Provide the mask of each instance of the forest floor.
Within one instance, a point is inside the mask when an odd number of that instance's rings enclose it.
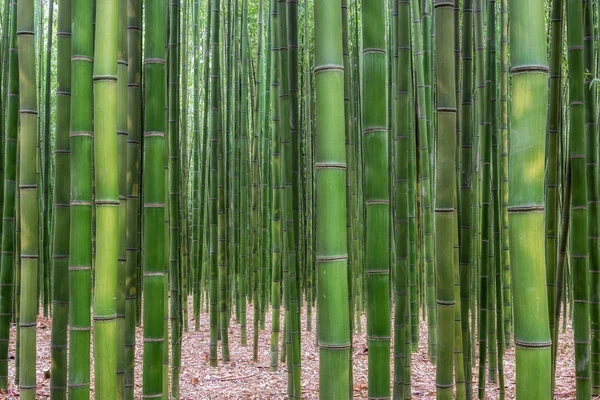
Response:
[[[223,363],[219,344],[219,365],[216,369],[209,366],[209,313],[200,313],[200,331],[195,331],[191,300],[189,306],[189,331],[183,333],[180,381],[180,398],[184,400],[209,399],[286,399],[287,375],[285,364],[280,362],[278,371],[270,372],[271,312],[267,313],[265,329],[259,334],[258,362],[252,361],[253,307],[249,305],[247,313],[247,330],[248,346],[240,346],[240,327],[234,320],[229,329],[229,337],[231,362]],[[435,380],[435,366],[428,361],[426,323],[421,321],[418,351],[412,354],[412,399],[434,399],[436,387]],[[560,330],[556,381],[555,399],[575,399],[575,389],[573,334],[572,327],[567,323],[566,331]],[[302,399],[318,399],[319,387],[318,348],[315,341],[313,312],[313,332],[306,330],[306,309],[302,313]],[[37,399],[49,398],[50,390],[49,385],[51,320],[39,316],[37,328]],[[355,334],[353,339],[353,368],[354,398],[367,399],[367,364],[368,352],[364,328],[362,334]],[[505,387],[506,398],[511,399],[515,398],[515,375],[514,346],[506,351],[504,359]],[[14,386],[15,364],[14,325],[11,330],[9,353],[9,381],[11,385],[6,393],[0,392],[0,399],[18,399],[18,387]],[[139,327],[136,333],[135,398],[141,399],[143,330]],[[496,383],[487,382],[486,399],[499,399],[499,389]],[[473,390],[477,389],[477,368],[473,368]],[[362,326],[366,328],[366,318],[362,315]],[[93,369],[92,365],[92,399],[93,395]]]

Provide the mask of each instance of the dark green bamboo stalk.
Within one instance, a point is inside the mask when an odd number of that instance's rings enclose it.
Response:
[[[572,181],[571,227],[570,244],[570,263],[572,267],[573,291],[573,319],[575,346],[576,371],[576,387],[577,399],[589,399],[591,395],[590,368],[590,331],[589,302],[590,296],[588,263],[589,247],[587,238],[590,234],[587,207],[589,194],[586,175],[586,150],[587,146],[585,132],[584,41],[583,10],[581,1],[567,0],[567,29],[569,80],[569,99],[570,153]],[[597,179],[597,175],[589,178]]]
[[[70,242],[69,265],[69,399],[88,399],[90,395],[91,299],[92,231],[92,147],[93,130],[92,89],[93,38],[92,24],[93,18],[93,9],[91,0],[72,0],[72,54],[71,61],[72,77],[70,145],[71,152],[70,165],[71,172],[70,197]]]
[[[421,8],[421,27],[423,59],[424,76],[425,104],[424,103],[427,127],[428,141],[429,162],[431,174],[430,184],[433,192],[434,175],[436,172],[434,169],[434,158],[435,148],[433,126],[433,90],[432,90],[434,78],[432,72],[434,60],[432,56],[432,29],[431,4],[432,0],[420,0]],[[435,299],[436,294],[434,285],[431,289],[433,293],[431,297]],[[435,275],[431,280],[435,282]],[[435,303],[430,305],[435,308]],[[437,312],[432,307],[432,312]]]
[[[220,0],[211,0],[211,25],[210,82],[211,86],[210,97],[210,184],[209,192],[210,196],[209,216],[210,224],[210,329],[210,366],[217,367],[218,318],[217,307],[217,270],[218,266],[217,251],[217,183],[218,179],[217,175],[218,155],[219,94],[220,90],[219,81],[219,48],[220,26]]]
[[[348,360],[350,356],[350,326],[348,308],[347,266],[348,262],[346,233],[346,199],[345,194],[346,176],[346,166],[344,118],[344,73],[342,47],[342,19],[339,0],[328,1],[316,0],[314,9],[315,27],[315,71],[316,115],[315,170],[317,202],[316,215],[316,263],[318,270],[317,281],[319,297],[317,317],[319,331],[320,375],[320,399],[349,399],[350,375]],[[388,370],[387,390],[389,394],[389,348],[386,362]]]
[[[16,31],[16,20],[17,2],[13,0],[10,4],[10,34],[5,37],[10,39],[10,43],[6,43],[8,51],[8,76],[4,77],[7,81],[6,112],[3,122],[5,123],[4,130],[6,140],[4,160],[4,195],[2,229],[3,232],[13,232],[16,227],[15,197],[18,189],[16,185],[17,166],[16,161],[17,153],[19,106],[19,92],[18,65]],[[16,263],[20,257],[15,258],[15,235],[5,234],[2,238],[0,289],[0,389],[4,390],[8,389],[8,367],[10,324],[11,311],[13,307],[13,291],[18,291],[20,287],[13,288],[15,276]],[[18,307],[18,303],[14,306]]]
[[[430,146],[427,117],[427,104],[425,73],[423,68],[422,29],[419,10],[418,1],[411,0],[412,22],[414,41],[415,69],[417,92],[417,107],[418,125],[417,129],[419,146],[419,165],[420,183],[423,193],[422,197],[423,217],[422,245],[421,250],[425,258],[427,312],[428,336],[428,348],[430,360],[435,364],[437,349],[436,316],[435,307],[435,285],[434,262],[433,223],[432,198],[431,193]]]
[[[20,363],[19,379],[20,397],[24,399],[35,399],[36,393],[36,335],[38,264],[39,259],[38,222],[38,166],[37,162],[25,162],[20,164],[20,171],[21,221],[21,265],[20,334],[21,351],[19,355]],[[34,6],[33,0],[17,0],[17,44],[19,61],[20,137],[20,159],[25,160],[38,160],[38,108],[36,90],[35,61]]]
[[[586,167],[588,218],[588,235],[590,294],[589,302],[591,322],[591,369],[592,379],[591,383],[593,395],[600,394],[600,268],[599,228],[600,220],[599,209],[600,197],[598,185],[598,164],[597,91],[592,82],[595,76],[596,68],[595,63],[596,59],[595,55],[594,18],[592,2],[588,0],[583,2],[584,11],[584,95],[585,107],[584,126],[586,141]]]
[[[144,335],[143,396],[159,397],[169,390],[163,385],[163,350],[167,345],[164,341],[164,295],[165,287],[164,270],[165,248],[164,244],[165,232],[164,218],[165,214],[166,189],[164,180],[165,148],[165,133],[167,128],[165,118],[166,96],[165,51],[166,37],[166,2],[158,0],[147,3],[145,26],[154,28],[145,31],[144,77],[144,141],[142,186],[143,194],[143,247],[144,251],[143,264]]]
[[[142,5],[140,0],[128,0],[128,23],[128,82],[127,86],[128,108],[127,129],[128,133],[127,144],[127,191],[126,266],[125,327],[125,398],[129,400],[134,399],[135,329],[138,279],[137,268],[139,261],[139,236],[138,231],[140,223],[140,190],[139,185],[141,168],[140,157],[141,126],[142,109],[141,104],[142,98],[141,89],[142,37]]]
[[[262,23],[263,0],[259,0],[258,9],[258,41],[257,62],[258,66],[257,79],[257,88],[259,92],[256,99],[255,106],[254,130],[252,156],[252,191],[251,195],[252,209],[251,215],[252,227],[252,247],[253,287],[253,303],[254,307],[253,324],[253,360],[258,361],[259,321],[261,317],[261,299],[263,297],[258,295],[262,287],[262,279],[260,251],[262,232],[259,212],[261,208],[260,201],[260,193],[259,189],[261,172],[259,163],[262,131],[262,115],[260,114],[262,98],[262,84],[263,66],[261,62],[262,42]]]
[[[20,368],[20,306],[21,280],[21,257],[15,257],[15,325],[16,323],[15,336],[16,359],[15,366],[15,384],[18,385],[20,380],[20,376],[19,372]],[[17,138],[16,153],[16,182],[15,211],[15,254],[21,254],[21,229],[20,186],[20,140]],[[13,2],[11,6],[16,9],[16,2]],[[15,28],[12,32],[16,32]]]
[[[485,397],[487,348],[488,342],[488,285],[490,258],[490,237],[491,221],[490,206],[491,186],[490,182],[491,174],[490,170],[491,156],[491,124],[489,112],[491,111],[491,91],[488,83],[489,71],[485,69],[484,56],[487,61],[488,69],[491,58],[489,52],[484,54],[483,36],[484,32],[484,12],[483,8],[486,1],[476,0],[475,19],[475,40],[477,63],[476,67],[477,77],[477,118],[478,124],[474,147],[476,150],[474,154],[478,166],[481,165],[481,174],[475,179],[478,183],[476,193],[477,198],[475,207],[481,210],[476,220],[478,236],[476,240],[478,244],[480,258],[477,262],[479,266],[478,273],[479,282],[478,293],[478,326],[479,360],[478,394],[480,398]],[[480,170],[476,166],[476,171]]]
[[[348,270],[347,274],[348,284],[348,303],[350,338],[350,343],[352,344],[353,331],[354,327],[354,320],[353,293],[352,289],[355,258],[351,250],[354,242],[353,217],[354,210],[352,206],[352,192],[353,190],[351,170],[354,163],[352,145],[354,133],[351,117],[352,112],[350,99],[351,85],[350,83],[351,77],[349,41],[348,10],[347,0],[341,0],[342,24],[342,43],[344,78],[344,123],[346,154],[346,233],[348,260],[347,264]],[[349,393],[353,393],[353,368],[352,345],[350,345],[349,370]]]
[[[510,262],[509,241],[508,212],[507,208],[509,196],[508,177],[509,177],[508,138],[508,21],[508,0],[501,0],[501,33],[500,56],[500,144],[500,177],[501,207],[501,235],[502,275],[503,283],[502,287],[503,301],[504,329],[504,344],[505,348],[509,347],[512,341],[512,314],[513,310],[512,303],[512,295],[510,277]]]
[[[222,348],[222,355],[224,363],[230,361],[228,337],[228,331],[229,321],[227,307],[227,278],[226,247],[225,240],[226,236],[225,203],[225,196],[224,189],[225,183],[224,156],[226,141],[223,129],[222,110],[222,99],[220,71],[220,59],[212,72],[214,80],[216,75],[218,81],[218,96],[219,108],[216,122],[218,132],[217,145],[218,149],[217,168],[217,206],[218,240],[217,249],[219,294],[218,301],[220,337]]]
[[[409,315],[408,300],[409,240],[409,217],[408,192],[409,132],[410,110],[409,81],[412,77],[410,65],[411,60],[410,47],[410,6],[408,0],[399,0],[394,3],[397,15],[397,45],[395,50],[396,56],[396,121],[395,150],[396,154],[395,189],[395,213],[396,267],[394,283],[395,302],[394,317],[394,386],[393,394],[395,399],[403,399],[408,385],[405,379],[407,374],[406,367],[406,359],[410,354],[410,347],[405,345],[405,337],[408,332],[406,324]]]
[[[127,199],[127,170],[128,102],[127,94],[128,68],[127,25],[128,21],[127,14],[127,0],[118,0],[118,19],[117,92],[117,132],[118,182],[119,210],[118,241],[117,290],[116,298],[117,304],[116,318],[117,334],[117,399],[123,399],[125,394],[125,347],[126,281]]]
[[[180,101],[178,105],[178,113],[180,120],[178,124],[178,129],[181,137],[180,144],[180,156],[178,160],[180,172],[178,178],[179,179],[180,191],[179,201],[180,205],[180,222],[179,239],[180,245],[178,250],[180,259],[179,280],[180,284],[179,297],[180,308],[179,317],[179,337],[182,331],[188,332],[188,304],[187,300],[188,296],[189,244],[190,236],[188,220],[188,183],[189,171],[188,140],[188,119],[189,99],[188,95],[189,75],[189,50],[188,46],[189,40],[188,36],[189,30],[189,0],[183,0],[182,15],[183,20],[181,24],[180,33],[181,48],[180,53],[180,74],[181,86]],[[181,353],[181,345],[178,344],[179,354]]]
[[[271,52],[271,89],[272,109],[270,130],[271,130],[272,149],[271,168],[272,193],[271,216],[272,260],[271,266],[272,270],[271,276],[272,282],[271,295],[272,317],[271,348],[271,359],[270,363],[271,371],[276,371],[278,367],[279,349],[280,319],[281,284],[282,253],[281,226],[282,222],[281,203],[284,188],[282,184],[280,158],[280,136],[279,91],[279,25],[279,18],[276,0],[271,0],[270,9],[272,45]]]
[[[210,233],[207,221],[208,221],[209,200],[208,193],[208,181],[207,177],[209,172],[210,155],[209,150],[209,132],[208,125],[210,84],[209,86],[210,66],[209,60],[210,50],[210,44],[211,20],[212,16],[211,7],[211,1],[206,1],[206,8],[207,20],[205,32],[203,69],[204,99],[202,137],[203,141],[201,149],[201,156],[202,164],[199,169],[200,173],[200,182],[199,187],[201,199],[202,197],[199,219],[199,227],[200,231],[199,240],[199,256],[200,260],[199,283],[201,289],[202,276],[207,276],[208,268],[201,268],[208,265],[206,259],[208,253]],[[202,301],[202,296],[200,296],[200,304]]]
[[[67,393],[67,339],[69,286],[68,281],[69,235],[64,234],[69,231],[70,221],[70,209],[69,205],[70,195],[70,141],[69,137],[70,125],[71,75],[71,2],[68,0],[60,5],[58,17],[57,48],[58,52],[57,65],[56,116],[55,153],[55,174],[53,211],[53,248],[52,252],[53,262],[52,268],[53,278],[52,339],[51,398],[66,399]],[[47,111],[47,123],[49,126],[49,95],[46,103]],[[45,78],[49,81],[49,70]],[[49,46],[52,44],[49,38]]]
[[[367,324],[367,341],[369,349],[368,360],[368,397],[388,398],[390,394],[390,315],[389,292],[389,237],[388,233],[389,217],[389,196],[386,112],[384,91],[386,75],[385,22],[384,1],[373,1],[363,5],[362,12],[363,68],[364,79],[363,88],[363,123],[362,130],[364,154],[364,185],[366,234],[365,253],[368,303]]]
[[[50,151],[51,144],[50,131],[50,106],[51,100],[50,96],[51,88],[52,43],[52,39],[54,12],[54,0],[50,0],[48,7],[47,34],[45,65],[45,93],[40,92],[40,113],[42,110],[41,100],[45,101],[43,108],[44,114],[43,121],[44,125],[43,140],[44,147],[43,166],[43,176],[42,180],[43,186],[43,201],[42,205],[43,209],[42,234],[43,251],[42,262],[43,267],[44,309],[44,315],[48,317],[50,294],[50,224],[53,218],[51,210],[52,205],[50,193],[50,188],[52,179],[50,169],[51,160]],[[41,45],[43,38],[42,32],[40,29],[40,45],[39,52],[41,60]],[[42,66],[39,64],[40,78],[40,86],[42,83]],[[43,24],[43,20],[39,23]],[[38,117],[40,121],[43,119]]]
[[[247,277],[249,265],[248,244],[249,235],[248,228],[248,210],[249,206],[248,179],[248,107],[249,62],[248,57],[248,32],[247,21],[248,19],[247,0],[242,0],[241,28],[241,85],[240,120],[239,124],[240,128],[240,165],[239,169],[240,179],[240,200],[239,209],[240,217],[239,221],[240,225],[240,259],[239,263],[240,275],[240,310],[241,342],[244,347],[247,343],[246,320],[246,308],[247,282]]]
[[[461,322],[466,388],[466,397],[470,400],[472,396],[471,340],[471,334],[468,315],[471,283],[470,276],[470,268],[473,256],[471,235],[473,231],[471,206],[472,192],[472,180],[473,126],[473,35],[472,27],[473,23],[473,0],[464,0],[463,5],[463,23],[462,49],[463,75],[461,91],[462,97],[460,117],[461,117],[461,136],[460,215],[460,296],[462,315]]]
[[[175,0],[170,3],[170,11],[169,18],[170,24],[168,62],[168,77],[169,81],[168,94],[168,115],[169,121],[168,125],[169,133],[168,143],[169,155],[168,165],[169,175],[169,265],[170,318],[171,324],[171,352],[172,356],[171,367],[172,386],[170,392],[172,397],[178,398],[179,384],[179,371],[181,352],[180,342],[181,322],[180,318],[181,308],[180,298],[181,284],[179,277],[181,265],[180,250],[180,152],[179,111],[180,98],[179,93],[180,53],[180,32],[181,6],[179,1]]]
[[[192,262],[192,279],[193,309],[195,325],[195,330],[199,331],[200,303],[201,291],[198,286],[200,280],[199,275],[201,270],[200,249],[200,209],[201,205],[200,188],[200,179],[199,175],[201,170],[199,166],[202,161],[200,155],[201,140],[200,133],[200,70],[199,66],[200,62],[199,11],[199,0],[194,0],[193,7],[193,19],[192,23],[193,29],[193,94],[192,130],[193,134],[193,172],[192,195],[192,252],[191,256]]]
[[[490,260],[488,266],[488,304],[487,308],[488,326],[488,348],[489,360],[488,369],[490,382],[496,383],[498,379],[497,375],[498,355],[497,343],[498,333],[496,327],[496,314],[501,311],[496,306],[497,265],[499,265],[499,250],[500,238],[499,225],[498,156],[497,123],[497,86],[496,71],[497,67],[496,58],[496,5],[495,0],[490,0],[488,5],[487,14],[488,18],[487,31],[488,36],[487,41],[488,67],[487,71],[486,86],[488,86],[490,103],[485,106],[489,106],[487,119],[489,123],[489,134],[490,156],[489,161],[491,162],[490,171],[490,217],[489,248]]]
[[[408,110],[409,120],[408,133],[409,137],[408,142],[408,208],[409,230],[409,273],[410,301],[411,353],[417,350],[419,339],[419,296],[417,256],[417,240],[418,234],[417,230],[416,199],[416,170],[415,155],[416,137],[415,133],[416,125],[414,122],[415,110],[414,111],[415,98],[413,80],[415,69],[415,64],[411,62],[411,71],[409,76],[408,85],[409,99]],[[413,7],[411,3],[408,7]],[[407,388],[407,393],[411,392]]]
[[[490,83],[492,91],[492,104],[490,116],[492,135],[492,175],[493,219],[493,251],[494,257],[490,275],[494,282],[490,286],[490,305],[489,310],[490,320],[490,342],[494,342],[490,348],[490,381],[499,383],[499,395],[502,400],[505,396],[505,389],[503,360],[504,352],[503,301],[502,291],[503,281],[502,277],[501,240],[500,159],[500,138],[498,126],[498,115],[497,98],[499,94],[498,88],[496,54],[497,50],[496,17],[496,2],[489,6],[489,15],[490,19],[489,32],[494,32],[489,42],[491,56]]]
[[[485,110],[480,123],[482,127],[481,154],[481,231],[481,253],[479,311],[479,379],[478,388],[479,398],[485,398],[486,382],[486,367],[487,357],[489,352],[489,379],[492,383],[495,378],[496,349],[494,320],[495,310],[495,288],[494,249],[493,218],[494,213],[492,191],[492,178],[494,172],[492,168],[492,138],[493,134],[492,121],[495,93],[491,83],[495,60],[495,48],[492,44],[495,31],[490,28],[488,32],[486,54],[486,61],[484,97],[476,99]],[[494,25],[492,4],[493,0],[491,0],[488,9],[488,27]]]
[[[548,122],[547,135],[548,144],[547,157],[546,190],[546,206],[547,210],[545,226],[546,232],[546,273],[549,319],[551,337],[555,337],[556,321],[554,317],[555,307],[555,289],[558,249],[558,215],[559,210],[558,195],[558,170],[560,119],[562,81],[563,47],[563,0],[552,0],[551,19],[550,59],[549,94]],[[554,389],[555,358],[552,357],[552,380]],[[552,353],[556,354],[557,343],[553,342],[552,347]]]
[[[300,398],[300,356],[298,304],[297,262],[294,214],[294,181],[293,174],[295,161],[294,152],[294,140],[292,136],[292,120],[297,110],[293,110],[294,106],[291,101],[291,90],[297,90],[297,82],[295,88],[291,83],[292,78],[290,65],[291,60],[290,53],[297,52],[293,47],[298,43],[289,42],[288,15],[288,8],[283,0],[278,0],[280,52],[280,65],[281,79],[280,106],[282,126],[281,147],[281,158],[282,178],[285,185],[285,192],[282,207],[285,224],[283,228],[283,246],[285,255],[283,260],[285,304],[285,329],[288,375],[288,397]]]
[[[286,0],[287,7],[286,34],[287,38],[289,110],[289,131],[291,139],[291,152],[286,162],[291,164],[291,176],[286,179],[286,184],[291,183],[292,197],[292,205],[293,244],[293,252],[289,254],[293,257],[293,262],[290,266],[291,278],[296,285],[295,289],[297,302],[293,299],[294,295],[291,292],[291,312],[295,319],[294,325],[299,328],[299,307],[301,303],[300,288],[300,262],[301,255],[299,251],[300,236],[299,231],[300,224],[299,217],[300,192],[301,182],[299,178],[300,160],[299,155],[299,136],[300,130],[299,125],[298,72],[299,68],[298,61],[298,0]],[[296,335],[297,329],[293,327],[292,336],[294,352],[298,354],[295,367],[300,371],[299,359],[300,344],[299,335]],[[299,378],[300,373],[295,371],[296,377]]]
[[[516,355],[516,397],[521,398],[551,398],[550,334],[547,305],[544,253],[544,160],[547,94],[547,75],[545,13],[543,0],[534,0],[526,2],[509,0],[509,13],[511,17],[511,64],[512,88],[511,127],[509,141],[510,166],[509,175],[509,231],[511,247],[511,270],[514,299],[514,324]]]
[[[458,229],[456,225],[456,153],[456,105],[454,55],[454,3],[446,0],[435,0],[435,43],[437,80],[436,87],[437,121],[436,185],[435,192],[436,266],[437,317],[438,343],[436,378],[437,399],[453,399],[453,370],[454,336],[447,332],[448,327],[453,326],[455,315],[454,280],[454,245]]]
[[[265,76],[263,80],[265,89],[263,105],[263,129],[262,160],[263,164],[262,169],[262,244],[262,266],[264,275],[262,281],[264,287],[261,306],[262,308],[261,329],[264,330],[265,318],[269,303],[269,298],[270,272],[272,256],[271,213],[270,209],[272,200],[271,192],[272,188],[271,173],[271,142],[272,138],[270,128],[270,119],[271,115],[270,110],[271,98],[272,60],[273,57],[271,49],[272,44],[271,23],[271,19],[269,16],[267,20],[266,44],[264,48]],[[270,9],[270,3],[267,7],[268,12]]]

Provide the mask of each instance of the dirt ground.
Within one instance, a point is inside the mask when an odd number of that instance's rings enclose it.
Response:
[[[260,331],[258,361],[252,361],[253,309],[250,304],[247,313],[247,328],[248,346],[240,346],[240,326],[233,320],[229,332],[231,361],[223,364],[219,345],[219,365],[216,369],[209,366],[209,322],[207,313],[200,314],[200,331],[194,331],[194,323],[190,300],[189,331],[183,333],[182,352],[182,366],[180,376],[180,399],[286,399],[287,377],[285,365],[281,363],[277,372],[270,372],[270,351],[271,313],[267,313],[265,331]],[[435,399],[435,366],[428,361],[426,324],[421,321],[418,351],[412,354],[412,398],[417,399]],[[555,399],[575,399],[575,385],[573,339],[572,327],[568,325],[566,331],[560,331]],[[304,399],[317,399],[319,386],[318,353],[314,333],[306,330],[306,313],[303,309],[302,320],[302,391]],[[37,342],[37,399],[49,398],[50,341],[51,321],[39,316]],[[364,330],[361,334],[355,334],[353,345],[353,368],[354,398],[367,399],[367,356],[366,336]],[[504,359],[505,385],[506,398],[511,399],[515,397],[514,347],[507,350]],[[135,399],[141,398],[143,330],[139,327],[136,334]],[[9,380],[11,384],[7,393],[0,393],[0,398],[15,399],[19,397],[18,388],[14,385],[15,361],[14,325],[11,332],[9,363]],[[486,399],[499,399],[499,389],[496,383],[487,382]],[[473,390],[477,391],[477,368],[473,368]],[[366,328],[366,319],[362,315],[362,326]],[[94,388],[92,371],[92,398]]]

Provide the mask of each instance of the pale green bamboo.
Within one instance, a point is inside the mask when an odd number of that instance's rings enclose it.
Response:
[[[119,163],[117,139],[117,72],[118,20],[119,9],[117,0],[103,0],[96,3],[96,23],[93,79],[94,95],[94,139],[96,234],[94,305],[94,352],[95,398],[101,400],[115,398],[117,394],[116,381],[117,353],[124,350],[117,348],[116,302],[117,284],[117,265],[119,245]]]
[[[551,397],[551,342],[548,318],[544,255],[544,163],[547,93],[547,57],[544,0],[519,1],[509,0],[509,13],[511,20],[510,36],[512,89],[511,126],[509,141],[510,166],[509,173],[509,231],[511,247],[511,280],[513,288],[516,373],[516,398],[546,399]]]

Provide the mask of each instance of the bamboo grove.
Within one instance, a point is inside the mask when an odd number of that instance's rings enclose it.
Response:
[[[514,347],[517,399],[551,399],[556,383],[559,333],[572,325],[576,399],[600,396],[600,208],[598,107],[600,2],[587,0],[5,0],[0,1],[0,241],[0,394],[14,388],[22,399],[39,399],[38,346],[50,347],[50,399],[179,399],[182,356],[190,346],[206,346],[210,368],[235,360],[230,343],[238,339],[254,362],[262,355],[258,337],[267,337],[270,371],[285,370],[288,384],[279,393],[291,399],[304,398],[302,345],[313,339],[319,348],[320,399],[352,399],[355,338],[365,336],[368,349],[368,399],[412,399],[412,355],[425,339],[428,361],[436,366],[436,396],[440,399],[483,399],[490,395],[489,382],[499,387],[499,399],[506,397],[505,352]],[[185,332],[201,329],[201,314],[208,315],[209,344],[184,342]],[[41,343],[36,333],[40,318],[51,319],[51,343]],[[142,351],[143,372],[139,383],[134,373],[136,351]],[[136,334],[144,344],[136,350]]]

